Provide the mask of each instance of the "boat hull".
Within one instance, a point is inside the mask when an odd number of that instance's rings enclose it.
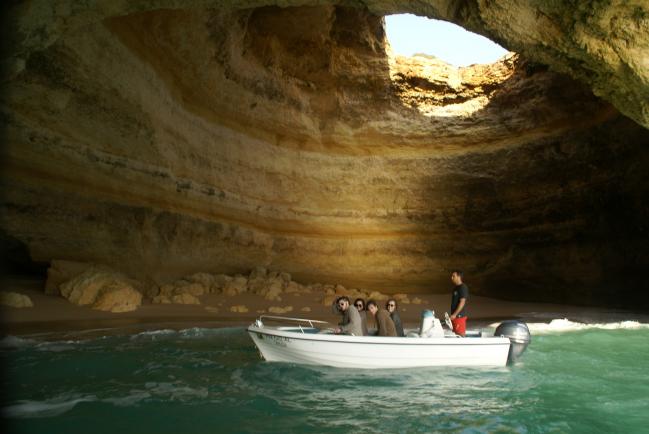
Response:
[[[506,366],[510,345],[510,339],[502,337],[458,338],[381,337],[367,336],[363,337],[327,334],[309,333],[252,325],[247,330],[265,360],[273,362],[285,362],[301,364],[318,365],[346,368],[379,369],[410,368],[434,366]]]

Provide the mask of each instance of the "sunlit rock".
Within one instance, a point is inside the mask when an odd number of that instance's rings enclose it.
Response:
[[[367,1],[341,6],[337,2],[257,1],[137,1],[110,3],[35,0],[28,4],[13,1],[6,9],[0,111],[3,127],[2,232],[22,242],[34,263],[47,264],[56,259],[106,264],[141,281],[149,298],[169,299],[177,294],[166,286],[183,279],[211,293],[263,293],[270,288],[265,279],[277,269],[291,274],[275,276],[285,292],[292,282],[337,282],[345,288],[370,288],[384,293],[449,292],[449,269],[463,268],[472,293],[522,300],[597,304],[648,305],[649,212],[645,199],[649,194],[649,66],[646,61],[649,37],[649,8],[641,2],[527,2]],[[402,58],[392,56],[385,40],[382,15],[407,11],[450,21],[487,36],[514,52],[494,64],[455,69],[428,57]],[[48,294],[81,272],[52,264]],[[254,276],[226,278],[252,269],[261,266]],[[335,287],[319,285],[312,290],[335,294]],[[631,288],[634,297],[619,297]]]

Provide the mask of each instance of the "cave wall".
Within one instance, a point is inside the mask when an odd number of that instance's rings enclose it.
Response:
[[[448,269],[463,268],[475,293],[515,299],[556,301],[586,304],[646,305],[648,251],[647,166],[649,135],[642,117],[572,69],[568,60],[555,68],[556,58],[536,56],[551,68],[523,56],[511,56],[494,65],[454,71],[439,62],[392,58],[387,54],[380,11],[406,6],[368,3],[369,9],[330,5],[279,8],[256,2],[217,7],[206,1],[191,8],[163,2],[130,2],[121,9],[100,2],[92,11],[57,9],[35,2],[29,11],[15,5],[18,48],[7,49],[1,112],[5,131],[3,167],[3,231],[26,245],[34,262],[64,259],[102,262],[158,284],[197,271],[236,273],[261,265],[290,272],[296,280],[330,282],[395,292],[448,291]],[[475,14],[484,14],[484,4],[467,2],[463,10],[432,1],[423,13],[451,16],[466,27],[478,27]],[[536,54],[538,46],[520,42],[509,27],[488,25],[484,17],[481,25],[521,50]],[[520,6],[503,11],[487,8],[501,23]],[[632,287],[633,299],[619,297]],[[606,89],[618,92],[614,80]]]

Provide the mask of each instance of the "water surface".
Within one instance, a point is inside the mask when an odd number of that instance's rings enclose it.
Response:
[[[649,432],[649,325],[634,322],[582,325],[562,320],[546,324],[530,324],[534,340],[518,365],[501,368],[439,368],[367,371],[263,362],[243,328],[163,330],[71,340],[49,336],[5,337],[0,348],[5,368],[2,414],[11,433],[112,433],[341,432],[451,432],[482,433]]]

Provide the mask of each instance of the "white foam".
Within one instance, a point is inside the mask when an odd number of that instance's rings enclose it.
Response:
[[[21,338],[16,336],[8,335],[0,340],[0,348],[22,348],[29,347],[33,346],[39,342],[32,339]]]
[[[178,333],[174,330],[168,329],[162,329],[158,330],[153,330],[141,332],[134,335],[129,338],[132,340],[143,338],[147,338],[154,339],[161,337],[172,335]]]
[[[590,329],[619,330],[620,329],[649,329],[649,324],[636,321],[623,321],[604,323],[583,323],[571,321],[566,318],[561,319],[554,319],[549,322],[551,323],[526,323],[532,335],[537,334],[572,332]],[[499,323],[491,324],[491,327],[497,327]]]
[[[154,396],[162,396],[172,400],[185,401],[192,398],[206,398],[208,395],[208,391],[206,387],[193,388],[185,385],[180,381],[175,381],[173,382],[149,382],[145,383],[145,387],[150,394]]]
[[[129,395],[123,397],[113,398],[107,398],[101,401],[103,402],[107,402],[117,406],[123,407],[127,407],[132,406],[138,403],[143,400],[151,397],[151,394],[149,392],[141,390],[131,390]]]
[[[58,416],[74,408],[78,403],[96,401],[96,397],[93,395],[84,396],[74,395],[61,395],[61,396],[42,401],[35,401],[25,400],[21,401],[17,404],[3,408],[2,413],[5,417],[14,418],[37,418]]]

